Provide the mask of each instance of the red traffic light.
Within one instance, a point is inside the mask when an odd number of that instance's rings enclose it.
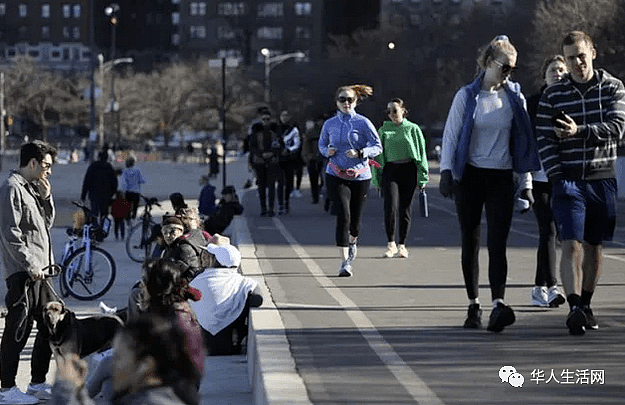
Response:
[[[113,16],[109,17],[109,24],[115,26],[119,25],[118,24],[118,18],[116,16]]]

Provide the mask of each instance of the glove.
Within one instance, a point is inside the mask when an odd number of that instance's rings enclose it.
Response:
[[[529,205],[527,209],[522,210],[521,213],[523,213],[528,212],[535,202],[535,200],[533,196],[532,189],[524,189],[521,193],[521,194],[520,198],[524,200],[528,201]]]
[[[439,188],[440,193],[446,198],[452,198],[455,193],[456,182],[454,180],[451,173],[451,170],[447,169],[442,171],[440,179]]]

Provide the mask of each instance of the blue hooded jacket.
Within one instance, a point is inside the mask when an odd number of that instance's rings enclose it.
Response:
[[[521,96],[521,89],[518,83],[507,80],[503,86],[509,100],[513,113],[513,118],[511,132],[511,143],[510,148],[513,161],[513,170],[518,173],[537,171],[541,169],[536,138],[533,134],[533,127]],[[457,146],[454,155],[454,162],[452,170],[453,177],[458,180],[462,178],[468,159],[469,149],[475,117],[475,110],[484,74],[483,72],[471,83],[467,85],[461,90],[467,92],[466,106],[463,114],[463,118]]]

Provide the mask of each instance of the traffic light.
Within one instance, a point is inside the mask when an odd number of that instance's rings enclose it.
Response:
[[[118,24],[118,20],[117,16],[113,15],[111,16],[110,16],[108,20],[110,25],[115,26],[119,25]]]
[[[12,117],[7,115],[4,118],[5,127],[8,128],[8,127],[13,125],[14,121]]]

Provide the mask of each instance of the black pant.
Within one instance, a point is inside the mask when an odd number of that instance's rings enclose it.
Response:
[[[277,184],[277,194],[279,207],[284,205],[284,178],[282,170],[278,164],[271,164],[269,165],[254,165],[258,183],[258,190],[261,208],[262,211],[266,211],[268,206],[270,211],[274,210],[275,203],[276,187]],[[267,188],[269,192],[268,194],[269,201],[267,206]]]
[[[284,179],[284,201],[287,207],[289,206],[290,194],[294,187],[296,164],[295,160],[286,160],[279,163],[283,173]]]
[[[323,178],[321,176],[321,172],[324,167],[324,162],[320,159],[312,158],[308,163],[308,174],[311,186],[312,201],[316,204],[319,200],[320,188],[323,182]]]
[[[140,195],[139,193],[131,192],[126,192],[125,195],[126,199],[131,205],[131,211],[128,217],[132,219],[136,218],[138,208],[140,200]]]
[[[29,313],[25,314],[22,310],[24,307],[20,305],[14,306],[21,298],[25,290],[25,285],[30,276],[25,272],[21,272],[12,275],[6,279],[7,291],[5,302],[8,313],[5,319],[5,326],[0,345],[0,371],[2,388],[10,388],[14,386],[19,363],[20,354],[25,346],[31,332],[33,324],[33,320],[37,320],[37,332],[31,357],[31,381],[36,384],[45,382],[52,353],[49,343],[49,333],[42,320],[41,313],[31,306]],[[16,341],[16,333],[20,326],[23,315],[27,315],[25,328],[19,341]],[[29,303],[37,302],[35,289],[28,289]]]
[[[114,231],[116,240],[119,236],[121,236],[121,240],[125,238],[125,218],[119,218],[115,217],[114,220]]]
[[[332,175],[327,175],[326,178],[328,193],[333,201],[337,210],[336,233],[336,245],[342,247],[347,247],[349,244],[349,236],[358,237],[361,224],[361,218],[371,180],[361,180],[361,181],[341,179]]]
[[[418,169],[414,161],[403,163],[399,163],[387,162],[384,167],[382,178],[382,184],[384,199],[384,214],[385,228],[388,242],[395,241],[396,218],[399,213],[399,223],[398,244],[405,244],[411,221],[412,202],[417,185],[417,175]]]
[[[556,261],[556,243],[557,234],[555,221],[551,207],[552,184],[548,182],[539,182],[533,181],[533,194],[535,201],[533,208],[537,221],[539,232],[539,243],[537,255],[537,263],[535,281],[535,286],[544,286],[551,287],[557,285],[557,279],[555,275]]]
[[[514,186],[512,170],[482,169],[467,165],[456,196],[456,206],[461,229],[462,245],[462,252],[461,263],[465,284],[469,299],[476,299],[479,294],[479,256],[482,210],[485,205],[486,211],[487,233],[487,244],[489,256],[489,281],[492,299],[504,298],[507,273],[506,245],[513,213],[514,199]]]

